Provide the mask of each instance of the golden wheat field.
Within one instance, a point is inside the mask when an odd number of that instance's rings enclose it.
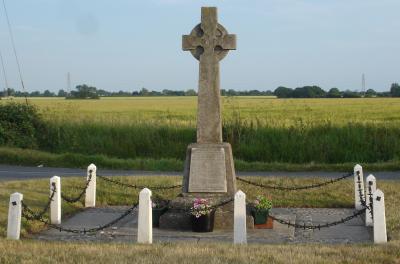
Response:
[[[260,96],[249,96],[247,97],[222,97],[223,115],[226,122],[239,118],[245,122],[253,121],[254,123],[276,127],[287,126],[327,124],[340,125],[351,123],[400,124],[400,98],[374,98],[338,99],[278,99],[274,97]],[[135,123],[139,122],[151,123],[156,122],[178,124],[184,126],[195,126],[197,103],[197,97],[111,97],[98,100],[66,100],[62,98],[28,98],[29,102],[39,107],[47,120],[58,120],[78,122],[87,121],[107,123]],[[14,101],[22,101],[22,98],[15,98]]]

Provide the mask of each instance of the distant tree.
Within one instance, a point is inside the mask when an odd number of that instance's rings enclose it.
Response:
[[[113,94],[110,92],[106,91],[102,89],[98,89],[100,90],[97,90],[97,95],[100,96],[104,96],[102,97],[106,96],[110,96]]]
[[[16,93],[14,89],[12,88],[7,88],[7,92],[8,96],[15,96],[15,92]]]
[[[92,87],[85,84],[76,86],[76,91],[71,91],[71,94],[69,98],[86,99],[99,99],[99,97],[97,93],[97,89],[96,87]]]
[[[376,91],[372,89],[368,89],[365,93],[365,97],[376,97],[377,95]]]
[[[343,91],[343,98],[361,98],[361,94],[357,92],[348,90],[347,89],[344,93]]]
[[[196,96],[197,94],[195,90],[194,89],[190,89],[186,91],[185,94],[187,96]]]
[[[236,96],[237,94],[237,92],[235,90],[231,89],[229,89],[226,93],[227,96]]]
[[[274,95],[277,96],[279,98],[288,98],[293,97],[293,89],[285,87],[284,87],[281,86],[276,89],[275,88]]]
[[[56,95],[54,93],[48,90],[45,90],[43,94],[44,97],[53,97]]]
[[[141,96],[149,96],[149,90],[143,87],[140,91],[139,94]]]
[[[60,89],[57,94],[58,97],[67,97],[68,93],[62,89]]]
[[[32,97],[37,97],[44,96],[39,92],[41,91],[34,91],[30,93],[29,96]]]
[[[397,83],[393,83],[391,86],[390,93],[392,97],[400,97],[400,85]]]
[[[342,97],[341,93],[339,89],[334,87],[335,88],[332,88],[328,91],[327,96],[329,98],[340,98]]]
[[[305,87],[300,87],[296,88],[293,92],[293,97],[296,98],[320,98],[325,97],[326,93],[323,89],[317,86],[303,86]]]

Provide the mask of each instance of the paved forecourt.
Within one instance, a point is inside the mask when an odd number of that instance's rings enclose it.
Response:
[[[290,227],[281,224],[275,221],[273,229],[248,229],[247,238],[248,243],[278,244],[285,243],[326,243],[330,244],[341,243],[364,243],[373,241],[372,228],[366,227],[361,217],[358,217],[346,223],[328,228],[319,230],[312,230]],[[126,242],[137,242],[137,234],[138,212],[136,209],[129,215],[116,224],[100,232],[83,234],[61,232],[55,229],[46,230],[33,237],[40,240],[61,241]],[[297,224],[321,224],[334,221],[353,213],[354,209],[298,208],[273,208],[271,213],[275,216]],[[90,208],[67,219],[60,226],[66,228],[81,230],[98,227],[116,218],[126,211],[129,207],[125,206],[115,206],[104,208]],[[196,233],[189,231],[168,230],[155,228],[153,230],[153,242],[157,243],[162,242],[221,242],[232,243],[233,239],[233,230],[229,229],[225,230],[216,230],[210,233]]]

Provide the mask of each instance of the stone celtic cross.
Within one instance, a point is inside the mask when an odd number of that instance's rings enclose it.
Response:
[[[225,57],[229,50],[236,50],[236,35],[228,34],[227,30],[217,22],[217,9],[214,7],[202,7],[201,12],[201,23],[194,28],[189,35],[184,35],[182,41],[183,50],[191,52],[194,57],[200,61],[198,99],[197,132],[197,143],[222,143],[222,138],[221,109],[220,104],[219,66],[219,61]]]

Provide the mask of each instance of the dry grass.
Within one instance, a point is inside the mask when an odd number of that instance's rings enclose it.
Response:
[[[400,242],[392,242],[382,246],[366,245],[262,245],[234,246],[230,244],[200,244],[184,243],[147,245],[125,244],[95,244],[73,243],[50,243],[30,241],[15,242],[0,240],[0,263],[139,263],[143,264],[152,263],[162,264],[167,263],[186,263],[190,264],[203,263],[211,264],[218,263],[309,263],[400,263]]]

